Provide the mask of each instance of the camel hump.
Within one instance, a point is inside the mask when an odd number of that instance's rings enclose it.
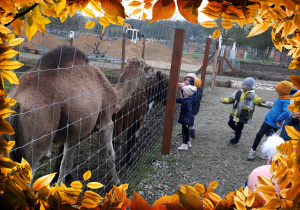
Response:
[[[42,56],[41,60],[36,64],[42,69],[57,69],[58,67],[63,68],[72,66],[77,66],[86,64],[87,65],[89,61],[86,54],[81,51],[77,48],[67,45],[61,45]]]

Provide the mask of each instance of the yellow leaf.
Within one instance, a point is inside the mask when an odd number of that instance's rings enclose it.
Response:
[[[36,33],[37,29],[36,25],[34,24],[31,25],[33,26],[29,26],[28,23],[27,23],[25,31],[26,37],[27,35],[29,42],[35,33]]]
[[[3,119],[9,116],[10,114],[15,113],[17,113],[15,111],[8,109],[0,109],[0,115],[2,119]]]
[[[6,44],[4,44],[0,43],[0,54],[1,54],[13,48],[14,47],[11,47]]]
[[[86,182],[91,176],[91,171],[90,170],[86,172],[83,174],[83,177]]]
[[[218,28],[217,30],[213,32],[212,38],[215,39],[217,39],[221,34],[220,30]]]
[[[223,28],[228,29],[230,29],[233,25],[231,21],[223,21],[221,24]]]
[[[203,21],[205,22],[201,22],[200,25],[206,28],[213,28],[217,26],[217,23],[213,21]]]
[[[7,37],[8,35],[8,39],[5,41],[9,42],[12,41],[15,37],[15,35],[13,34],[8,34]]]
[[[94,28],[95,24],[95,21],[91,21],[87,22],[85,27],[91,29],[89,28]]]
[[[152,3],[148,2],[150,3],[146,3],[144,6],[144,8],[148,10],[152,8]]]
[[[95,18],[95,15],[93,11],[92,10],[88,8],[84,8],[83,11],[84,14],[88,16],[93,18],[94,16]]]
[[[0,29],[1,33],[3,33],[8,34],[6,33],[11,33],[11,30],[4,26],[5,25],[0,24]]]
[[[214,189],[217,188],[218,184],[218,182],[217,181],[213,181],[209,183],[209,187],[210,189]]]
[[[289,200],[294,200],[299,193],[300,191],[300,184],[295,184],[297,185],[293,185],[292,188],[289,189],[286,193],[286,198]]]
[[[238,20],[237,22],[240,27],[243,28],[244,23],[243,20]]]
[[[16,19],[15,21],[11,23],[11,25],[16,35],[21,36],[22,34],[22,32],[24,24],[24,20]]]
[[[241,201],[241,200],[236,197],[234,197],[234,202],[236,206],[237,210],[246,210],[245,205],[245,203]]]
[[[201,184],[198,183],[194,185],[195,188],[198,192],[203,193],[205,192],[205,187]]]
[[[92,191],[86,191],[84,192],[85,196],[83,196],[93,200],[95,202],[100,202],[101,199],[103,199],[100,195]]]
[[[296,130],[293,126],[285,126],[286,131],[288,135],[291,139],[300,139],[300,132]]]
[[[135,9],[131,14],[133,16],[138,14],[143,10],[139,8]]]
[[[14,50],[10,50],[5,52],[1,54],[0,55],[0,62],[2,62],[4,60],[9,59],[13,57],[18,54],[19,54],[19,52]]]
[[[256,189],[259,190],[261,195],[263,199],[267,202],[271,200],[276,197],[276,189],[275,191],[274,187],[268,186],[257,186]]]
[[[49,185],[53,179],[56,173],[57,172],[47,175],[41,177],[37,179],[33,185],[32,189],[36,191],[38,190],[45,186],[48,187],[49,187]]]
[[[109,26],[110,24],[106,17],[100,17],[99,19],[99,23],[103,26]]]
[[[100,12],[101,12],[101,7],[98,2],[96,2],[93,0],[91,0],[90,4],[93,8],[95,11]]]
[[[243,193],[239,191],[236,192],[236,197],[240,198],[238,199],[244,202],[245,201],[245,197]]]
[[[97,202],[96,204],[93,200],[86,198],[84,199],[83,199],[81,203],[84,207],[89,208],[95,208],[97,206]]]
[[[289,34],[292,24],[292,21],[290,20],[286,20],[283,27],[282,37],[283,37],[287,38]]]
[[[277,198],[274,198],[268,202],[268,203],[264,205],[264,208],[271,209],[275,209],[281,206],[282,202],[282,200],[276,197]]]
[[[118,21],[117,17],[115,18],[110,16],[109,14],[105,13],[104,15],[109,22],[110,23],[118,25]]]
[[[79,181],[74,181],[69,185],[73,188],[76,189],[81,189],[83,186],[81,182]]]
[[[124,21],[122,17],[118,16],[117,18],[120,25],[124,25],[123,24]]]
[[[199,210],[203,208],[203,205],[199,197],[193,193],[187,194],[189,193],[184,193],[180,191],[177,192],[177,193],[179,196],[179,201],[185,209],[199,209]]]
[[[87,188],[88,187],[92,189],[98,189],[103,187],[104,185],[100,183],[96,182],[91,182],[87,184]]]
[[[147,15],[144,11],[142,15],[142,20],[145,21],[147,17]]]
[[[138,7],[142,4],[141,3],[140,1],[134,1],[130,2],[127,6],[132,7]]]
[[[18,163],[13,161],[9,158],[1,156],[0,157],[0,168],[15,168],[13,167],[18,166]]]
[[[23,64],[18,61],[4,60],[6,61],[2,61],[0,64],[0,69],[6,70],[10,70],[19,68],[23,66],[25,64]]]
[[[24,40],[23,38],[16,38],[14,39],[7,44],[10,46],[16,46],[22,43]]]
[[[207,5],[207,8],[208,6],[211,10],[215,11],[219,11],[222,10],[223,6],[222,4],[215,1],[211,2],[210,1]]]
[[[67,203],[73,205],[78,202],[77,201],[76,197],[69,196],[65,193],[63,192],[61,192],[59,193],[61,197],[63,200],[69,202]]]
[[[253,205],[255,198],[255,193],[256,195],[255,191],[252,191],[248,197],[247,196],[246,204],[249,208],[250,207]]]
[[[174,15],[175,11],[175,2],[172,0],[172,2],[168,4],[169,5],[163,7],[163,0],[158,0],[154,5],[152,11],[152,18],[149,22],[149,24],[156,21],[164,19],[168,19],[172,17]]]
[[[252,29],[247,37],[249,37],[257,35],[262,33],[266,31],[267,29],[268,31],[269,25],[265,24],[261,23],[263,24],[256,24]]]
[[[210,18],[214,19],[218,19],[219,18],[221,13],[216,13],[213,11],[209,9],[204,9],[200,12]]]
[[[203,203],[205,206],[206,207],[211,208],[209,209],[214,209],[214,206],[212,202],[207,198],[203,198]]]
[[[209,197],[210,195],[211,200],[215,201],[213,202],[218,202],[222,200],[222,198],[218,195],[217,194],[212,192],[208,192]]]

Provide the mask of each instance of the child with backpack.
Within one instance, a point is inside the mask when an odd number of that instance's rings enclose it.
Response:
[[[256,95],[254,90],[252,89],[255,83],[254,78],[248,77],[242,81],[242,89],[233,93],[229,98],[219,98],[220,101],[225,104],[229,104],[233,103],[233,108],[230,114],[228,125],[233,129],[235,133],[235,137],[230,140],[228,144],[230,146],[234,146],[238,145],[244,126],[244,124],[251,124],[252,118],[254,111],[255,105],[268,107],[269,109],[272,105],[272,102],[267,102],[261,98]]]
[[[202,82],[200,78],[194,77],[189,80],[189,84],[195,86],[197,88],[197,92],[193,94],[192,98],[193,110],[194,118],[197,115],[200,109],[200,104],[202,96],[203,88],[202,89],[201,84]],[[194,126],[190,126],[189,129],[190,141],[195,141],[195,128]]]
[[[189,140],[189,127],[193,126],[194,124],[194,115],[192,109],[193,109],[191,96],[197,91],[196,87],[194,86],[188,85],[183,87],[183,98],[179,97],[176,98],[176,102],[181,104],[181,107],[180,116],[178,120],[179,123],[182,124],[183,139],[183,143],[179,148],[178,146],[178,150],[188,150],[188,148],[192,146]]]

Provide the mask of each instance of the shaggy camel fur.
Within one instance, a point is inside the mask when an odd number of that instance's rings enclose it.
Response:
[[[133,94],[125,105],[118,113],[113,115],[114,129],[114,137],[119,136],[122,132],[127,131],[126,146],[126,163],[132,163],[131,156],[131,151],[132,151],[136,141],[136,135],[138,131],[142,125],[144,117],[149,110],[152,104],[156,105],[158,103],[163,101],[164,105],[166,105],[166,102],[168,86],[169,81],[167,76],[159,71],[154,74],[150,74],[147,72],[149,76],[140,84],[134,94]]]
[[[51,143],[64,143],[64,153],[60,170],[58,182],[62,181],[66,175],[70,172],[73,164],[73,147],[82,139],[87,136],[97,127],[101,129],[101,138],[106,149],[106,154],[110,171],[115,184],[120,183],[115,166],[115,154],[112,143],[113,127],[112,115],[122,109],[128,99],[137,88],[141,78],[144,74],[144,62],[132,59],[126,66],[125,71],[119,78],[119,82],[116,86],[112,86],[100,69],[89,64],[85,54],[74,48],[69,46],[62,46],[44,55],[37,64],[20,77],[20,84],[13,89],[9,97],[16,99],[18,103],[11,108],[19,113],[13,117],[11,122],[16,134],[11,138],[16,141],[17,151],[10,153],[15,160],[20,160],[20,157],[24,157],[31,165],[33,172],[38,169],[44,159],[50,156],[51,148]]]

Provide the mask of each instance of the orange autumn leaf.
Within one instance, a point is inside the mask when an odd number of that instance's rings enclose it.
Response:
[[[217,30],[213,32],[213,37],[212,35],[213,39],[217,39],[221,34],[220,30],[218,28]]]
[[[174,15],[175,11],[175,3],[174,1],[166,6],[163,7],[163,0],[158,0],[154,5],[152,11],[152,19],[148,22],[151,23],[160,20],[164,19],[168,19],[172,17]]]
[[[101,6],[105,13],[109,14],[110,17],[114,19],[117,19],[118,16],[123,17],[121,18],[125,19],[125,13],[124,8],[120,2],[116,0],[101,0]]]
[[[152,3],[150,1],[148,4],[147,2],[144,6],[144,8],[148,10],[152,8]]]
[[[145,21],[147,17],[147,15],[144,11],[142,15],[142,20]]]
[[[141,210],[139,209],[147,210],[151,210],[151,209],[149,205],[139,194],[134,191],[134,195],[130,204],[130,209],[133,210]]]
[[[290,80],[297,89],[300,89],[300,76],[295,75],[291,75],[289,76]]]
[[[130,14],[134,16],[135,15],[139,14],[142,10],[141,8],[138,8],[136,9]]]
[[[164,204],[179,204],[179,199],[178,195],[175,194],[171,196],[164,196],[160,198],[156,201],[154,203],[152,206],[152,210],[158,210],[162,208],[160,207]]]
[[[33,185],[33,189],[35,190],[39,190],[43,187],[46,186],[47,188],[53,179],[56,173],[57,172],[50,174],[49,174],[41,177],[37,179]]]
[[[193,10],[190,9],[192,8],[185,8],[186,4],[188,4],[188,1],[182,0],[177,0],[177,3],[178,9],[181,15],[188,21],[195,24],[198,24],[198,13],[196,16],[194,12],[193,14]],[[202,1],[200,1],[199,7],[200,7]],[[199,8],[194,8],[197,10]]]
[[[141,3],[140,1],[134,1],[130,2],[127,6],[132,7],[138,7],[142,4]]]

